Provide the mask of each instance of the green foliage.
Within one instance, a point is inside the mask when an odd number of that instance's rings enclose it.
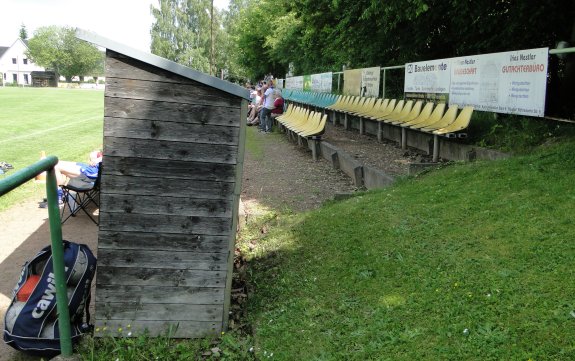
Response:
[[[23,24],[22,24],[20,29],[19,34],[20,39],[25,40],[29,39],[28,38],[28,33],[25,25]]]
[[[0,88],[0,96],[2,102],[0,117],[0,161],[11,163],[15,168],[0,177],[7,176],[40,160],[40,152],[44,150],[47,155],[54,155],[61,159],[75,161],[86,161],[90,150],[101,148],[103,140],[103,107],[104,97],[102,91],[75,90],[49,88]],[[31,181],[0,198],[0,211],[31,197],[39,200],[45,197],[45,185]]]
[[[38,28],[28,43],[28,50],[26,54],[32,61],[41,66],[55,71],[57,74],[65,76],[69,83],[73,76],[100,75],[104,72],[102,67],[104,54],[99,51],[95,46],[79,39],[75,35],[75,29],[68,27],[48,26]]]
[[[342,202],[333,202],[314,212],[292,216],[262,214],[260,218],[252,218],[239,246],[250,260],[252,293],[248,305],[256,343],[256,357],[264,359],[272,353],[275,360],[426,360],[514,360],[573,359],[575,355],[575,305],[569,296],[575,292],[575,283],[570,282],[575,247],[572,240],[575,235],[570,216],[575,210],[575,191],[571,185],[575,180],[575,142],[569,141],[543,147],[529,155],[490,163],[482,162],[454,165],[421,177],[403,180],[391,188],[361,194]]]
[[[552,4],[531,0],[519,2],[507,1],[465,1],[417,0],[402,1],[348,0],[260,0],[256,9],[248,8],[241,12],[238,40],[240,44],[242,64],[260,75],[270,72],[286,74],[289,62],[294,62],[296,74],[307,74],[329,71],[339,71],[343,65],[353,68],[368,66],[381,66],[402,64],[406,62],[509,50],[553,46],[559,39],[569,39],[575,13],[575,5],[572,1],[561,0]]]
[[[566,123],[547,121],[536,118],[513,115],[488,113],[484,112],[475,112],[469,127],[467,131],[470,137],[467,142],[483,147],[487,147],[518,154],[522,154],[530,152],[535,147],[560,137],[573,137],[575,134],[575,125],[571,123]]]
[[[216,50],[226,43],[225,36],[220,27],[221,15],[215,7],[213,11],[213,23],[211,19],[211,2],[207,0],[192,0],[188,1],[168,0],[159,0],[159,9],[151,5],[151,10],[155,20],[151,32],[152,38],[151,51],[155,54],[203,72],[210,73],[210,67],[212,37],[213,33],[214,59],[214,69],[223,68],[222,56],[225,52]]]

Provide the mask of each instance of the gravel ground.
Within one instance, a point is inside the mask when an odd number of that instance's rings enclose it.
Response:
[[[265,156],[261,159],[257,160],[246,150],[242,199],[247,204],[255,200],[269,207],[297,211],[303,211],[319,207],[322,203],[340,193],[350,193],[357,190],[348,176],[340,170],[333,169],[331,163],[320,157],[319,161],[313,161],[309,150],[287,140],[285,135],[276,131],[272,134],[259,134],[253,126],[246,131],[256,133],[255,135],[261,138]],[[393,176],[399,176],[407,174],[409,162],[419,162],[428,156],[411,150],[403,150],[394,142],[379,142],[373,136],[359,135],[357,131],[348,131],[339,126],[328,124],[322,140],[330,143],[357,159],[363,164],[371,166]]]

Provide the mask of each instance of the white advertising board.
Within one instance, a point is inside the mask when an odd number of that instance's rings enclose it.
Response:
[[[462,57],[451,59],[451,84],[449,98],[450,104],[465,105],[472,105],[477,110],[501,113],[516,114],[540,117],[544,116],[548,60],[548,48],[535,49]]]
[[[311,90],[314,92],[321,92],[321,74],[312,74],[311,77],[312,84],[311,85]]]
[[[449,59],[442,59],[438,60],[433,60],[414,63],[409,63],[405,64],[405,73],[404,92],[429,93],[449,93],[450,79],[450,72]]]
[[[286,89],[301,90],[303,90],[303,76],[297,76],[299,77],[294,77],[286,78],[285,83],[285,85]]]
[[[327,72],[329,73],[324,73],[320,74],[321,80],[321,84],[320,91],[323,92],[331,93],[332,89],[332,85],[333,73],[331,72]]]
[[[368,97],[378,97],[379,95],[380,71],[380,67],[374,67],[372,68],[366,68],[362,69],[361,87],[361,91],[360,95]]]
[[[294,83],[293,84],[294,87],[291,89],[302,90],[303,90],[304,82],[304,77],[302,76],[292,77]]]

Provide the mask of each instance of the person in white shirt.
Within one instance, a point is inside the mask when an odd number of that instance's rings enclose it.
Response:
[[[261,90],[265,90],[263,97],[264,98],[263,103],[263,107],[260,112],[260,131],[268,133],[272,131],[272,125],[271,112],[274,108],[274,102],[275,98],[273,96],[274,91],[273,86],[270,82],[264,82],[264,86]]]

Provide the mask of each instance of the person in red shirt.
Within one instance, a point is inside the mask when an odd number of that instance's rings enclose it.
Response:
[[[280,89],[274,89],[274,94],[273,92],[274,100],[274,108],[271,112],[272,122],[277,117],[283,114],[284,110],[284,100],[282,96],[281,91]]]

